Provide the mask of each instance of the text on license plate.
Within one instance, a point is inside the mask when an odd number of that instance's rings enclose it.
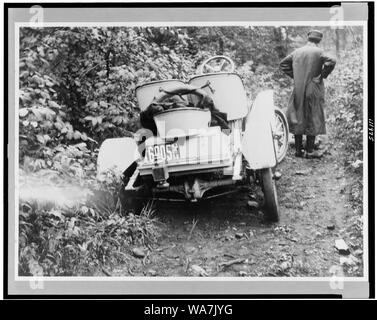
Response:
[[[180,157],[179,147],[177,143],[173,143],[173,144],[162,145],[148,146],[146,148],[146,158],[148,162],[151,162],[165,160],[169,161],[172,160],[179,159]]]

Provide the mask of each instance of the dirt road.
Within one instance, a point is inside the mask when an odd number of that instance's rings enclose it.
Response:
[[[247,203],[250,198],[251,190],[240,190],[235,194],[213,200],[195,207],[187,204],[160,204],[157,209],[157,216],[162,223],[162,235],[155,247],[151,248],[144,259],[134,258],[131,267],[126,270],[121,267],[112,271],[114,275],[165,276],[269,276],[319,276],[324,277],[331,276],[331,267],[341,265],[341,258],[349,260],[343,264],[343,270],[346,276],[361,276],[363,271],[362,260],[362,240],[352,235],[349,223],[350,219],[355,213],[348,202],[346,188],[349,184],[337,150],[331,147],[331,151],[321,160],[295,158],[291,149],[277,169],[282,175],[277,184],[279,198],[281,209],[281,218],[279,224],[267,224],[263,222],[261,209],[248,207]],[[342,256],[334,246],[336,239],[343,239],[350,247],[350,255]]]

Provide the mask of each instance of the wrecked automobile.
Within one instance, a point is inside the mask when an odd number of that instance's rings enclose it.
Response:
[[[141,113],[140,120],[143,129],[138,131],[134,137],[114,138],[105,140],[100,147],[97,166],[99,176],[110,169],[115,169],[122,174],[122,185],[120,191],[120,197],[123,207],[129,211],[137,211],[147,200],[199,202],[234,192],[242,185],[259,184],[263,192],[265,218],[270,221],[279,221],[279,207],[273,168],[284,159],[288,146],[288,124],[284,113],[274,105],[272,89],[259,92],[254,101],[249,102],[242,80],[235,70],[235,63],[227,56],[215,56],[208,59],[200,66],[198,74],[194,76],[186,83],[178,79],[155,81],[142,84],[136,88],[136,96]]]

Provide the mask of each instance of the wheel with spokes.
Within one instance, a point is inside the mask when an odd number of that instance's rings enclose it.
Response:
[[[289,133],[288,122],[285,115],[281,109],[275,107],[275,114],[273,124],[273,134],[275,150],[278,164],[284,159],[287,152],[289,144]]]
[[[214,73],[225,72],[233,73],[235,70],[235,65],[233,61],[229,58],[225,56],[214,56],[209,58],[203,62],[199,69],[200,74]]]

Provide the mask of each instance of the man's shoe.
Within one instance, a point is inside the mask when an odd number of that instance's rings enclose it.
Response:
[[[315,151],[311,152],[307,152],[306,154],[306,158],[309,159],[318,159],[322,157],[323,155],[323,153],[318,151]]]
[[[304,157],[304,153],[302,139],[302,135],[296,135],[294,136],[295,140],[295,156],[298,157]]]

